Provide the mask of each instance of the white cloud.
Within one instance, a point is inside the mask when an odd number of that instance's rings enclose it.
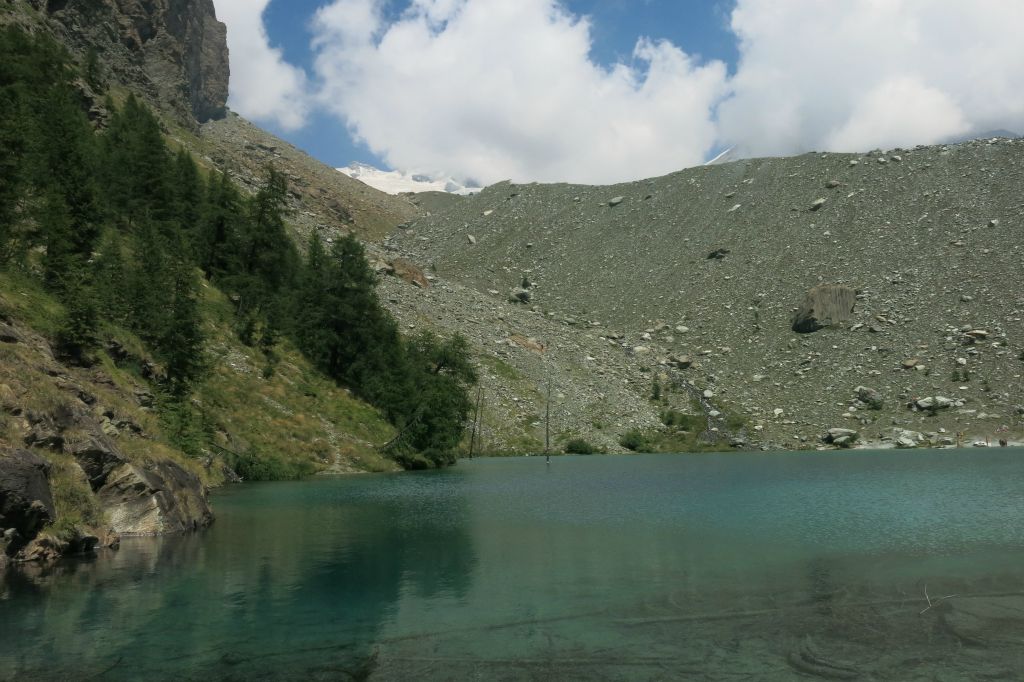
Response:
[[[902,146],[940,142],[954,136],[1003,128],[1024,131],[1024,54],[1018,28],[1024,24],[1024,3],[1014,0],[851,0],[836,3],[816,0],[740,0],[732,15],[732,27],[740,41],[741,63],[731,85],[733,96],[719,107],[720,134],[725,142],[738,144],[744,153],[759,155],[787,154],[814,149],[865,151],[875,147]]]
[[[391,166],[409,172],[487,182],[498,180],[608,182],[654,176],[703,162],[715,147],[734,144],[747,155],[791,154],[811,150],[866,151],[876,147],[908,146],[1001,128],[1024,132],[1024,50],[1017,34],[1024,21],[1024,2],[1013,0],[736,0],[730,23],[742,57],[732,77],[720,61],[699,62],[673,43],[639,37],[629,60],[606,67],[592,62],[589,19],[569,14],[561,0],[410,0],[407,10],[395,17],[395,0],[326,0],[313,19],[315,70],[310,79],[270,46],[261,16],[269,0],[215,0],[221,17],[228,23],[232,65],[231,107],[249,117],[295,129],[304,123],[312,106],[327,109]]]
[[[723,95],[727,72],[723,63],[698,64],[672,43],[638,40],[631,63],[603,68],[590,61],[590,27],[586,20],[568,14],[556,0],[416,0],[400,18],[386,24],[381,19],[379,0],[337,0],[319,12],[314,22],[318,52],[316,71],[323,85],[320,103],[347,121],[350,131],[394,167],[416,172],[450,174],[487,183],[506,178],[518,180],[609,182],[665,173],[703,161],[715,141],[712,106]]]
[[[270,46],[261,15],[271,0],[215,0],[217,16],[229,27],[227,35],[231,71],[229,105],[234,111],[257,122],[276,123],[286,130],[298,129],[304,125],[309,111],[306,76],[302,70],[286,63],[281,50]]]

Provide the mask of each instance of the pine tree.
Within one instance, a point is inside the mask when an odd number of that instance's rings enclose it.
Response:
[[[205,188],[194,160],[186,150],[182,149],[175,156],[172,169],[171,191],[173,220],[177,223],[177,228],[185,237],[184,245],[187,249],[189,260],[197,258],[200,224],[203,212]]]
[[[57,347],[64,356],[74,363],[87,365],[91,363],[90,351],[97,345],[97,331],[99,319],[94,289],[88,267],[83,264],[75,264],[63,277],[64,290],[62,298],[65,310],[57,336]]]
[[[54,88],[46,100],[40,122],[47,134],[40,139],[35,170],[35,185],[44,188],[40,227],[47,250],[45,265],[46,280],[53,286],[58,286],[62,275],[72,269],[71,260],[87,261],[96,245],[100,231],[101,214],[95,179],[95,156],[94,139],[86,118],[75,102],[69,88]]]
[[[205,361],[203,355],[203,347],[204,339],[201,326],[202,322],[198,304],[195,286],[195,277],[190,268],[179,266],[174,271],[173,287],[168,324],[157,344],[166,363],[169,389],[173,395],[186,396],[205,371]]]
[[[160,131],[159,123],[153,114],[131,94],[122,109],[112,115],[102,143],[102,172],[111,209],[131,225],[145,218],[160,221],[173,219],[173,203],[170,196],[170,156]]]
[[[200,217],[197,244],[197,253],[198,263],[208,278],[215,281],[240,270],[238,259],[238,251],[241,246],[240,227],[243,203],[242,198],[226,173],[216,173],[210,175],[205,194]]]

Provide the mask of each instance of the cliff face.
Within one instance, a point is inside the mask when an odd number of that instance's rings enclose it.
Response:
[[[31,0],[31,4],[54,19],[65,43],[79,50],[94,49],[114,80],[146,94],[163,109],[171,111],[183,122],[202,122],[223,117],[228,94],[229,66],[225,25],[216,19],[213,0]]]

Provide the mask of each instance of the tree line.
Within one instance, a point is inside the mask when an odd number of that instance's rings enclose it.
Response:
[[[108,327],[130,329],[160,362],[162,406],[180,443],[201,450],[202,434],[190,406],[190,397],[207,373],[200,288],[203,279],[231,297],[237,337],[263,352],[266,376],[272,374],[280,343],[292,343],[322,372],[377,407],[396,427],[398,435],[387,447],[393,456],[408,466],[453,463],[471,405],[467,388],[477,381],[463,337],[441,339],[426,333],[407,339],[375,296],[376,277],[358,240],[349,234],[327,245],[314,233],[303,256],[287,233],[287,179],[271,167],[256,194],[245,195],[225,173],[200,169],[188,151],[169,149],[156,116],[132,95],[119,107],[107,99],[104,125],[93,126],[84,108],[79,78],[98,89],[102,78],[93,57],[78,70],[67,52],[52,40],[11,27],[0,30],[0,268],[18,268],[38,278],[65,308],[54,345],[69,362],[91,364]]]

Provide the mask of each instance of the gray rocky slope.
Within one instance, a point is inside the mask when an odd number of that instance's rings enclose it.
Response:
[[[523,426],[536,443],[540,433],[541,389],[548,375],[561,396],[559,436],[580,435],[610,446],[630,426],[654,427],[663,405],[650,402],[653,384],[678,387],[668,401],[682,411],[696,408],[692,397],[703,396],[711,427],[741,432],[747,442],[794,448],[816,445],[827,428],[850,427],[864,440],[896,439],[903,428],[948,444],[961,431],[968,438],[1019,438],[1022,429],[1024,280],[1024,141],[1002,139],[863,155],[809,154],[793,158],[749,160],[686,170],[660,178],[606,187],[501,183],[405,225],[384,241],[385,256],[402,255],[432,274],[435,286],[421,290],[389,280],[384,287],[393,310],[408,325],[431,326],[468,333],[484,358],[485,380],[493,385],[501,422]],[[840,283],[856,291],[856,305],[847,322],[805,335],[792,331],[792,317],[809,289],[820,283]],[[534,338],[544,351],[525,349],[516,336]],[[496,359],[514,370],[487,371]]]

